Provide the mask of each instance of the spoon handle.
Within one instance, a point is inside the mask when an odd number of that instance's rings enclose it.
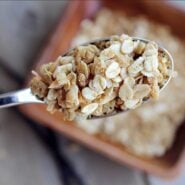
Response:
[[[40,100],[35,97],[31,92],[30,88],[26,88],[28,89],[23,89],[18,91],[10,92],[11,93],[1,94],[0,97],[0,109],[3,108],[10,107],[22,104],[31,103],[42,103],[44,102]]]

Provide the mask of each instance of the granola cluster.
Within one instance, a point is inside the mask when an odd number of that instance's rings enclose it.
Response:
[[[181,39],[176,37],[167,26],[155,23],[143,16],[129,16],[118,11],[114,11],[107,9],[101,9],[93,20],[86,19],[82,21],[79,32],[71,44],[75,46],[94,39],[109,37],[111,35],[115,35],[125,33],[133,36],[146,38],[150,40],[154,40],[158,43],[165,46],[175,59],[174,67],[178,74],[175,79],[172,79],[166,88],[160,94],[158,101],[150,101],[138,108],[113,117],[102,119],[84,121],[76,122],[75,125],[90,134],[96,134],[101,135],[105,138],[122,145],[130,151],[138,155],[142,155],[150,157],[157,156],[161,156],[170,148],[173,143],[177,129],[183,123],[185,112],[185,90],[184,86],[185,78],[185,65],[184,61],[185,55],[185,46]]]
[[[69,120],[73,120],[79,117],[88,118],[94,116],[100,116],[121,111],[123,110],[134,109],[142,104],[143,100],[149,98],[158,98],[160,89],[169,78],[171,70],[170,62],[166,55],[159,50],[157,44],[153,42],[146,43],[123,34],[120,36],[113,36],[109,41],[100,41],[100,43],[96,45],[96,43],[92,44],[78,46],[69,52],[66,56],[60,57],[54,62],[41,66],[40,73],[36,75],[31,82],[31,87],[32,93],[45,101],[48,106],[47,110],[53,112],[58,109],[64,113],[65,119]]]

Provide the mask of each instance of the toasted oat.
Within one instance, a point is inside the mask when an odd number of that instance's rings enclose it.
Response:
[[[134,94],[133,90],[128,84],[124,84],[120,87],[119,92],[119,96],[121,99],[121,100],[125,101],[129,99],[132,99]]]
[[[86,77],[85,74],[81,73],[79,73],[78,76],[78,85],[81,87],[85,87],[86,86],[88,82]]]
[[[78,92],[79,90],[77,85],[73,85],[70,89],[66,94],[66,101],[65,99],[66,108],[70,108],[74,109],[78,108],[79,104]]]
[[[120,67],[118,63],[113,61],[112,60],[112,64],[111,62],[110,64],[107,68],[105,72],[106,78],[111,79],[112,79],[119,75],[120,71]]]
[[[95,90],[88,88],[90,87],[86,87],[82,89],[82,95],[86,100],[91,101],[95,99],[96,99],[96,98],[98,94],[97,95],[96,91],[93,91]]]
[[[107,83],[106,78],[102,77],[104,76],[99,75],[95,75],[94,79],[91,81],[90,80],[89,87],[95,91],[99,94],[105,93],[104,92],[105,88],[107,87]]]
[[[149,95],[151,91],[151,87],[147,84],[137,84],[134,88],[134,99],[142,99],[148,97],[149,97]]]
[[[40,77],[36,76],[31,80],[30,85],[32,93],[40,98],[43,98],[47,96],[48,92],[48,88],[46,84],[42,81]]]
[[[90,103],[92,104],[85,105],[81,110],[81,112],[87,115],[89,115],[93,113],[98,107],[98,103]]]
[[[129,54],[133,52],[134,48],[134,41],[133,43],[132,39],[128,38],[129,39],[125,39],[122,44],[121,49],[122,52],[126,54]]]
[[[141,105],[141,100],[139,99],[129,99],[124,102],[124,106],[128,109],[134,109],[140,105]]]
[[[89,45],[87,46],[81,46],[77,47],[74,51],[74,56],[77,63],[78,61],[78,63],[82,61],[83,61],[88,64],[89,63],[93,62],[93,61],[96,55],[97,57],[99,53],[99,49],[94,45]]]

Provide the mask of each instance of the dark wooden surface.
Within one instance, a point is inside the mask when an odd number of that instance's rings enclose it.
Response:
[[[5,2],[1,1],[0,4],[0,91],[7,91],[19,88],[21,82],[27,75],[34,60],[45,41],[48,34],[52,29],[56,22],[59,15],[65,7],[66,1],[29,1],[23,2],[19,1],[13,2]],[[24,118],[14,109],[0,110],[0,185],[55,185],[64,184],[59,176],[60,172],[57,167],[51,154],[30,125],[30,122]],[[102,156],[73,143],[73,142],[58,134],[57,137],[60,145],[60,149],[72,164],[72,166],[83,180],[85,185],[161,185],[184,185],[185,179],[185,174],[183,174],[177,179],[173,181],[167,182],[161,179],[146,175],[136,170],[130,169],[125,166],[119,165]]]

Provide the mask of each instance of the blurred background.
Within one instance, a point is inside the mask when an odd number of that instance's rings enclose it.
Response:
[[[181,173],[175,178],[166,180],[162,178],[153,176],[141,171],[113,161],[93,151],[88,149],[69,139],[61,134],[43,126],[29,118],[16,108],[5,109],[0,111],[0,185],[94,185],[185,185],[185,163],[181,162],[182,168]],[[59,19],[65,12],[70,1],[61,0],[63,1],[0,1],[0,93],[8,92],[22,87],[39,53],[46,43],[47,39],[55,27]],[[71,44],[77,44],[94,36],[95,32],[100,35],[102,34],[101,29],[97,29],[88,35],[84,33],[92,23],[85,21],[81,26],[81,31]],[[185,1],[175,1],[166,1],[176,8],[185,13]],[[169,47],[178,49],[179,41],[168,35],[170,39],[175,42]],[[157,34],[163,37],[166,32],[162,29],[158,29]],[[140,20],[143,26],[148,26]],[[143,33],[140,27],[138,33]]]

